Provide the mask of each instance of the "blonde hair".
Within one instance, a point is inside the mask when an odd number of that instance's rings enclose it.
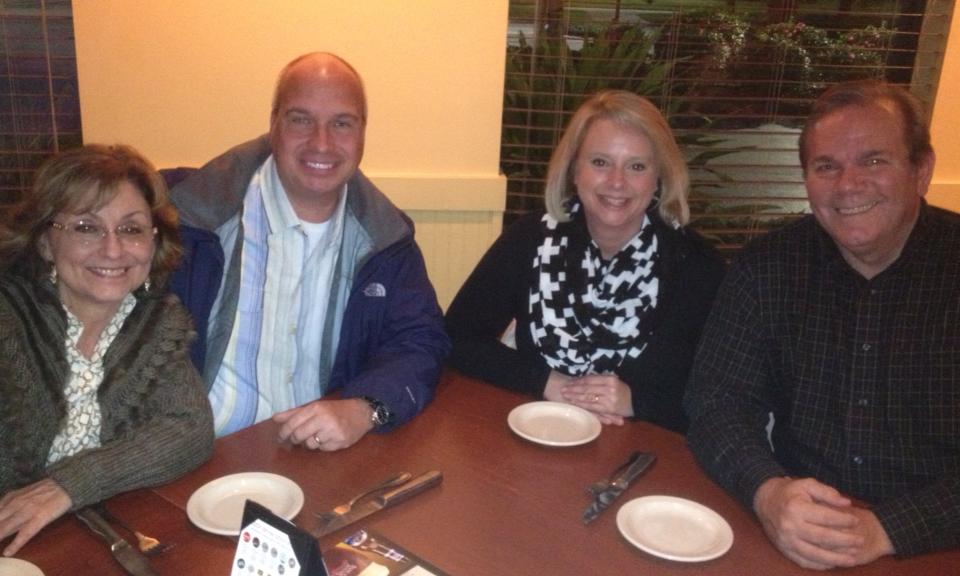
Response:
[[[650,139],[656,154],[660,174],[659,199],[655,199],[659,215],[665,222],[684,226],[689,220],[689,208],[687,200],[689,189],[689,176],[686,163],[675,140],[671,130],[661,113],[649,100],[630,92],[619,90],[597,92],[589,98],[577,109],[552,155],[549,165],[545,189],[545,205],[550,215],[561,222],[569,219],[565,209],[565,202],[576,193],[573,181],[573,173],[578,152],[590,126],[599,119],[608,119],[625,128],[641,133]]]

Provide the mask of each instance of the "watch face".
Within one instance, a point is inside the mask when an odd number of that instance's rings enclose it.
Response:
[[[371,420],[375,426],[381,426],[389,422],[390,417],[390,413],[386,406],[381,401],[368,397],[363,397],[368,403],[372,410]]]

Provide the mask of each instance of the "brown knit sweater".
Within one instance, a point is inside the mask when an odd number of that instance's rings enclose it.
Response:
[[[101,447],[76,453],[47,468],[45,459],[66,415],[66,402],[63,393],[69,374],[64,347],[67,322],[55,287],[49,281],[33,282],[10,272],[0,278],[0,488],[0,494],[50,476],[70,495],[75,509],[135,488],[165,483],[191,470],[209,458],[213,444],[212,414],[199,376],[188,358],[187,347],[193,336],[189,317],[175,297],[137,293],[137,304],[104,357],[105,378],[97,393],[102,412]]]

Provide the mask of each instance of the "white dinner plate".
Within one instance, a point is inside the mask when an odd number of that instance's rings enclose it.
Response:
[[[544,401],[525,403],[516,407],[508,414],[508,424],[515,433],[530,441],[549,446],[574,446],[592,441],[600,434],[601,425],[597,417],[585,409],[567,403]]]
[[[43,572],[35,565],[27,561],[15,558],[6,558],[0,557],[0,576],[44,576]]]
[[[190,497],[187,504],[187,515],[196,526],[211,533],[226,535],[239,535],[245,502],[248,499],[263,505],[274,513],[288,520],[292,520],[299,512],[304,502],[304,496],[300,487],[290,479],[276,474],[261,472],[248,472],[224,476],[211,481],[197,489]]]
[[[669,496],[654,495],[637,498],[624,504],[617,512],[617,526],[625,538],[638,548],[653,555],[672,560],[686,562],[699,562],[716,558],[727,552],[733,543],[733,532],[728,523],[718,514],[711,509],[691,500]]]

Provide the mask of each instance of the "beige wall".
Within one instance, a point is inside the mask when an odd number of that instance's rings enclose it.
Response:
[[[395,202],[412,215],[441,303],[444,307],[499,230],[506,185],[498,169],[505,38],[508,0],[457,2],[446,0],[368,0],[352,2],[329,0],[172,0],[161,2],[131,2],[127,0],[84,0],[73,3],[84,136],[87,142],[130,142],[161,167],[196,166],[233,145],[267,131],[273,84],[280,68],[295,55],[316,50],[334,51],[349,60],[365,78],[370,110],[366,152],[361,166]],[[468,245],[448,240],[461,235],[472,240]]]
[[[955,12],[950,27],[948,46],[945,56],[944,67],[940,78],[937,99],[933,112],[932,125],[932,138],[937,157],[936,169],[928,198],[930,202],[960,213],[960,140],[957,136],[960,125],[960,50],[960,16]]]
[[[371,112],[363,170],[417,222],[419,240],[442,305],[446,306],[472,267],[499,232],[506,185],[497,171],[508,0],[368,0],[357,2],[326,0],[171,0],[163,2],[131,2],[127,0],[84,0],[73,3],[85,141],[123,141],[137,146],[160,166],[198,165],[228,147],[266,131],[271,93],[277,71],[294,55],[313,50],[335,51],[351,61],[366,78]],[[960,141],[955,136],[960,121],[960,18],[954,18],[933,119],[934,143],[938,153],[937,169],[928,199],[960,212]]]

